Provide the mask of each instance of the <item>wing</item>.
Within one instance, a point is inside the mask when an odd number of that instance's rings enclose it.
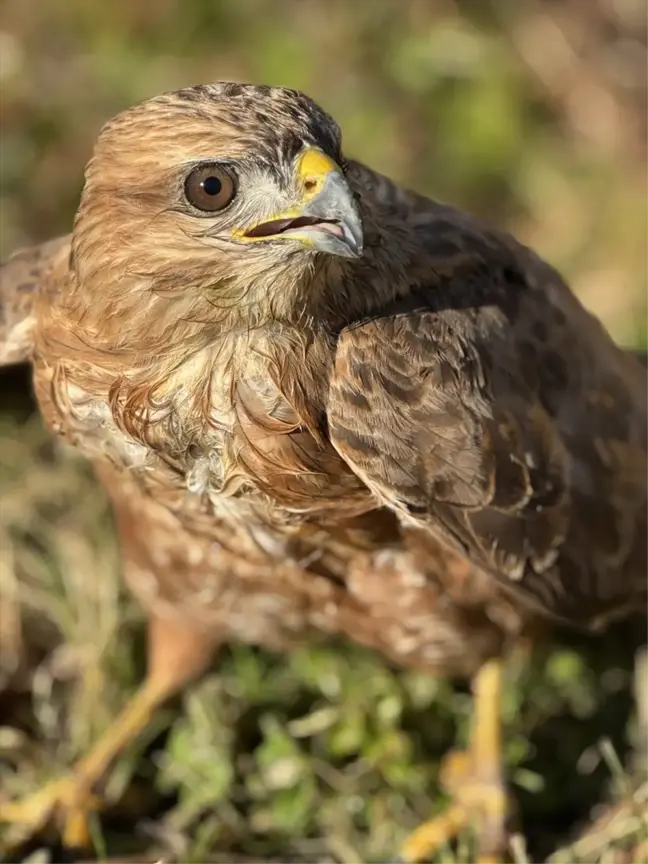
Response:
[[[33,345],[33,333],[36,322],[34,310],[34,302],[37,295],[48,290],[48,275],[54,261],[61,255],[69,254],[70,236],[64,236],[45,243],[19,250],[0,266],[0,366],[23,362],[30,358]]]
[[[634,358],[617,348],[597,321],[586,312],[553,270],[511,239],[453,222],[446,207],[438,218],[419,218],[415,233],[420,254],[412,266],[408,294],[340,334],[327,407],[331,442],[359,477],[407,523],[430,530],[544,612],[575,624],[593,626],[630,606],[641,607],[646,588],[646,373]]]

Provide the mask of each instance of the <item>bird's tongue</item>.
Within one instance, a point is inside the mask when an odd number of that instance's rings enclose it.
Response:
[[[328,221],[306,216],[301,216],[294,218],[278,219],[260,224],[251,229],[246,232],[246,236],[251,237],[262,237],[285,233],[292,230],[297,230],[301,228],[308,227],[329,233],[339,237],[343,237],[344,233],[340,225],[332,221]]]

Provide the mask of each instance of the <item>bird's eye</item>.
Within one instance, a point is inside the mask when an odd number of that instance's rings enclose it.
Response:
[[[185,195],[188,202],[198,210],[206,212],[214,212],[222,210],[229,205],[235,196],[236,190],[234,179],[221,165],[203,164],[193,169],[188,175],[185,181]]]

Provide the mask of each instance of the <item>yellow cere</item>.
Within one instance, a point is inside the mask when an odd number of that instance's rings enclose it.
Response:
[[[318,149],[312,148],[306,150],[299,159],[297,167],[297,173],[300,180],[304,185],[305,200],[309,200],[320,191],[328,175],[333,171],[341,171],[340,166],[322,151]]]

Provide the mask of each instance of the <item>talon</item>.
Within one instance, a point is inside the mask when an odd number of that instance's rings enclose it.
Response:
[[[101,798],[91,793],[84,793],[81,797],[78,786],[73,793],[73,799],[67,803],[60,815],[62,828],[61,835],[63,846],[68,849],[86,850],[92,847],[89,819],[91,814],[100,810],[104,804]]]
[[[409,864],[426,860],[429,856],[454,839],[465,829],[473,829],[477,834],[481,851],[477,858],[478,864],[492,864],[503,861],[502,855],[489,850],[504,850],[508,846],[505,825],[509,811],[509,798],[497,779],[487,782],[480,779],[475,770],[471,771],[471,756],[468,752],[458,751],[445,756],[440,769],[440,781],[444,789],[453,798],[452,802],[443,813],[419,826],[406,840],[401,849],[401,858]]]
[[[476,861],[480,864],[495,864],[504,860],[508,845],[507,820],[510,802],[501,777],[501,741],[500,728],[501,660],[494,660],[485,664],[474,680],[475,709],[470,748],[467,752],[451,752],[443,761],[439,773],[440,783],[453,800],[450,806],[439,816],[424,823],[407,838],[401,849],[401,857],[408,862],[424,861],[441,847],[454,839],[465,828],[472,828],[477,836],[478,850]]]
[[[439,771],[439,782],[443,789],[450,795],[455,795],[465,785],[471,774],[472,768],[472,760],[469,751],[452,751],[443,758]]]
[[[53,781],[24,801],[10,803],[0,806],[0,823],[9,823],[16,826],[15,835],[19,843],[40,832],[50,823],[57,822],[62,825],[62,836],[64,844],[70,848],[86,849],[90,844],[90,834],[88,826],[88,817],[89,813],[100,808],[101,802],[98,797],[80,787],[73,776]]]
[[[467,814],[464,809],[456,805],[451,805],[444,813],[437,817],[424,823],[412,832],[404,843],[401,849],[400,858],[408,864],[423,861],[432,851],[436,850],[456,837],[459,832],[468,825]]]
[[[90,813],[102,808],[106,802],[92,792],[107,774],[116,758],[149,724],[156,711],[200,665],[208,662],[213,652],[213,642],[202,635],[182,630],[176,632],[178,639],[169,639],[169,622],[152,618],[149,623],[150,650],[152,669],[144,683],[126,704],[121,712],[86,756],[79,761],[68,777],[49,784],[24,801],[0,805],[0,823],[11,823],[22,828],[10,839],[14,846],[23,843],[53,822],[57,824],[64,847],[71,850],[84,850],[92,847],[88,818]],[[169,645],[173,645],[174,654],[170,654]]]

